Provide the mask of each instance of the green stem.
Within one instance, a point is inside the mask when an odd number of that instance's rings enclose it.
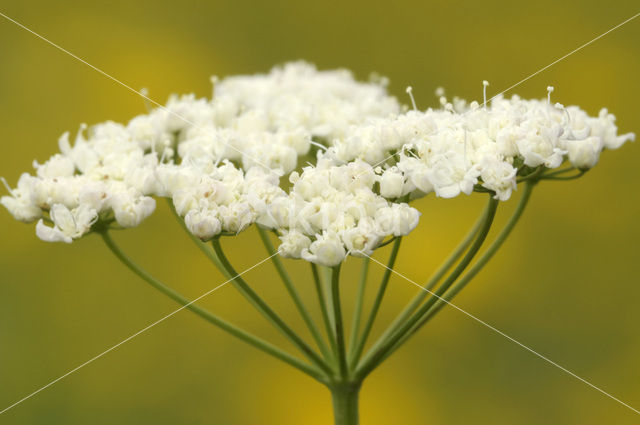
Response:
[[[537,169],[533,172],[525,176],[519,177],[516,179],[516,183],[520,183],[528,181],[535,181],[539,180],[540,176],[544,173],[546,169],[543,165],[537,167]]]
[[[230,263],[222,250],[219,239],[217,238],[212,241],[214,249],[224,268],[234,277],[232,283],[247,300],[277,329],[314,364],[330,375],[332,371],[328,364],[305,342],[294,332],[242,278],[238,274]]]
[[[424,287],[427,291],[419,290],[414,298],[396,318],[389,327],[385,330],[379,339],[386,339],[404,323],[429,294],[429,293],[444,276],[449,269],[455,264],[470,245],[476,236],[481,226],[484,221],[489,210],[489,205],[488,203],[481,215],[466,236],[434,274],[433,274]]]
[[[331,292],[332,270],[330,267],[321,267],[320,269],[322,276],[321,276],[325,293],[327,293],[327,309],[329,321],[331,329],[335,329],[335,314],[333,304],[329,295]]]
[[[341,384],[339,385],[331,386],[330,389],[332,396],[332,400],[333,404],[335,425],[358,425],[359,423],[358,400],[360,388],[360,384]]]
[[[390,256],[382,279],[378,291],[362,333],[358,339],[355,350],[350,353],[349,362],[349,366],[355,366],[357,363],[361,355],[376,318],[378,312],[388,284],[398,253],[402,239],[400,236],[394,242]]]
[[[311,268],[319,304],[328,339],[330,343],[334,360],[338,361],[338,353],[334,331],[330,319],[325,292],[323,288],[323,283],[320,278],[318,268],[316,264],[310,263]]]
[[[432,308],[425,313],[420,322],[415,325],[410,332],[405,335],[384,357],[383,361],[399,348],[413,335],[423,326],[462,290],[480,271],[490,260],[500,248],[510,234],[520,218],[530,198],[533,187],[536,183],[534,181],[526,182],[524,189],[518,204],[512,215],[505,226],[487,250],[469,270],[466,274],[461,277],[438,301]]]
[[[340,270],[340,265],[332,267],[331,287],[333,311],[334,311],[334,317],[336,341],[336,346],[338,354],[340,376],[343,380],[347,379],[348,372],[346,354],[346,350],[344,336],[344,330],[340,297],[340,288],[339,284]]]
[[[524,188],[518,204],[512,215],[505,226],[487,250],[469,270],[465,275],[460,278],[442,298],[447,301],[453,299],[481,270],[491,259],[504,243],[521,217],[529,201],[535,183],[529,182],[524,186]],[[427,312],[412,334],[414,333],[447,303],[442,300],[438,300],[431,310]]]
[[[328,377],[323,374],[316,368],[305,363],[267,342],[243,330],[206,310],[180,294],[155,278],[130,259],[115,243],[107,231],[100,233],[104,242],[114,255],[126,266],[137,275],[153,287],[179,304],[188,309],[210,323],[218,327],[224,331],[252,346],[290,365],[312,377],[322,382],[327,382]]]
[[[550,176],[552,177],[546,176],[544,176],[540,179],[545,180],[572,180],[577,179],[584,175],[586,172],[586,170],[580,170],[577,174],[570,176]]]
[[[361,379],[368,375],[385,357],[386,353],[390,351],[403,336],[412,329],[415,324],[420,320],[423,315],[456,280],[472,260],[481,247],[489,232],[496,212],[499,201],[491,197],[489,200],[489,208],[488,213],[478,234],[472,246],[458,265],[442,284],[435,293],[435,295],[430,298],[394,333],[386,340],[379,340],[369,351],[359,364],[356,372],[356,376]]]
[[[543,175],[545,178],[554,176],[562,174],[575,170],[575,167],[571,166],[561,169],[545,173]]]
[[[361,318],[367,279],[370,262],[370,258],[366,257],[362,259],[362,263],[357,293],[352,322],[348,352],[352,353],[355,349],[358,338],[358,334],[360,329],[360,324]]]
[[[266,230],[256,225],[261,239],[268,253],[272,255],[271,259],[287,291],[291,297],[299,312],[322,354],[327,360],[331,359],[331,354],[320,333],[304,304],[291,278],[287,272],[279,256],[275,255],[276,251],[272,243]]]

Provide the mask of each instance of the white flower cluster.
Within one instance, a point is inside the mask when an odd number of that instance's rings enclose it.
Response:
[[[259,224],[276,230],[282,234],[280,251],[284,257],[301,258],[323,265],[330,266],[339,264],[348,253],[355,255],[370,255],[386,236],[405,236],[418,225],[419,212],[405,203],[393,203],[373,191],[377,179],[370,164],[359,160],[336,166],[320,156],[316,165],[305,167],[301,173],[292,172],[289,179],[293,186],[288,194],[283,191],[269,203],[264,213],[258,220]]]
[[[380,176],[380,193],[387,198],[396,198],[410,193],[412,198],[432,192],[441,197],[448,198],[457,196],[461,193],[470,194],[478,184],[496,193],[498,199],[507,201],[515,187],[520,166],[558,168],[566,159],[577,169],[588,169],[596,164],[603,149],[616,149],[626,142],[634,140],[635,134],[618,135],[614,116],[603,108],[597,117],[591,117],[577,106],[564,107],[560,104],[551,105],[548,100],[525,100],[514,95],[510,100],[498,96],[488,108],[480,107],[476,101],[469,105],[456,98],[456,107],[441,98],[444,108],[438,110],[410,111],[400,115],[383,118],[371,118],[366,124],[352,127],[350,132],[343,139],[335,141],[324,155],[333,159],[336,164],[357,159],[382,166],[376,170]]]
[[[134,118],[126,125],[108,122],[80,130],[72,146],[67,132],[59,140],[60,152],[41,165],[34,161],[35,175],[23,174],[14,189],[0,201],[18,221],[37,222],[36,233],[42,240],[71,242],[99,226],[135,227],[155,210],[155,197],[169,197],[191,233],[206,241],[221,234],[236,234],[255,222],[280,234],[282,255],[330,266],[340,263],[347,255],[369,255],[386,237],[407,235],[418,223],[419,213],[406,202],[430,192],[445,198],[471,193],[479,184],[503,201],[509,198],[522,168],[556,168],[566,159],[578,169],[594,167],[603,149],[616,149],[634,135],[617,135],[614,116],[603,110],[593,118],[576,106],[551,105],[548,100],[496,99],[486,108],[454,98],[453,105],[441,97],[442,108],[423,112],[403,110],[395,98],[387,94],[383,83],[359,83],[346,71],[318,71],[311,65],[299,61],[275,68],[266,75],[230,77],[216,82],[213,99],[198,99],[192,95],[171,98],[166,106]]]

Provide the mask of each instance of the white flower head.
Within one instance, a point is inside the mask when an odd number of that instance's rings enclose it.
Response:
[[[280,254],[334,267],[348,255],[371,255],[385,238],[405,236],[417,226],[421,214],[405,201],[434,193],[439,198],[451,198],[477,191],[490,191],[498,200],[507,201],[516,187],[519,170],[558,168],[565,160],[581,170],[596,166],[603,149],[615,149],[636,137],[632,134],[619,135],[614,116],[604,109],[594,118],[576,106],[553,105],[547,100],[496,97],[486,106],[456,98],[450,101],[441,93],[441,108],[419,111],[401,107],[398,101],[387,93],[385,83],[357,82],[347,70],[320,71],[309,63],[295,62],[276,67],[266,74],[227,77],[217,82],[211,100],[193,95],[171,96],[166,106],[135,117],[124,125],[109,121],[89,127],[82,124],[72,144],[68,132],[58,139],[59,152],[41,164],[34,161],[35,175],[23,174],[17,184],[0,202],[18,221],[31,222],[40,219],[35,230],[43,240],[70,242],[88,233],[97,221],[99,226],[137,227],[154,212],[158,196],[168,198],[191,233],[203,240],[239,233],[255,222],[280,234]]]

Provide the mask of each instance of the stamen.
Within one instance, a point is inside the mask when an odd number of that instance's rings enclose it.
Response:
[[[210,77],[210,81],[212,85],[212,100],[215,96],[215,87],[219,80],[218,76],[213,75],[213,76]]]
[[[142,96],[145,107],[148,113],[152,113],[151,112],[153,108],[150,101],[149,100],[149,90],[144,87],[140,89],[138,93]]]
[[[554,88],[553,86],[549,86],[547,87],[548,97],[548,102],[549,106],[551,104],[550,101],[551,94],[554,90]]]
[[[408,86],[406,89],[407,94],[409,95],[413,106],[414,111],[416,111],[418,110],[416,104],[413,94],[413,90],[411,86]]]
[[[84,132],[87,130],[88,126],[86,123],[81,123],[77,132],[74,144],[74,146],[78,145],[82,138],[84,138]]]
[[[9,193],[9,194],[15,198],[16,196],[14,192],[11,188],[8,183],[4,177],[0,177],[0,181],[5,187]]]
[[[567,125],[568,127],[571,123],[571,118],[570,114],[566,108],[565,107],[565,106],[560,103],[556,102],[554,106],[555,108],[563,110],[565,112],[567,119]]]
[[[483,80],[483,106],[486,111],[487,105],[487,99],[486,92],[488,85],[489,87],[489,83],[487,80]]]
[[[469,163],[467,159],[467,146],[468,142],[467,133],[467,129],[465,126],[464,131],[464,156],[463,154],[464,163],[467,164]]]
[[[309,141],[310,144],[319,148],[325,151],[329,150],[328,149],[327,147],[319,143],[313,141]]]
[[[167,148],[164,148],[161,157],[159,161],[160,164],[164,163],[165,157],[167,152]]]

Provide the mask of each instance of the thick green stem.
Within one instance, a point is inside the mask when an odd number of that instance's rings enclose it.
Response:
[[[489,210],[477,237],[469,250],[458,265],[442,284],[435,293],[435,295],[428,299],[401,327],[386,340],[379,340],[369,351],[359,364],[356,373],[356,377],[363,379],[385,358],[387,353],[410,331],[421,318],[426,311],[433,305],[456,280],[472,260],[481,247],[489,232],[494,218],[499,201],[491,197],[489,200]]]
[[[176,302],[199,316],[205,320],[254,347],[290,365],[316,379],[322,382],[327,382],[327,377],[320,371],[316,368],[305,363],[267,342],[253,335],[222,319],[186,298],[154,277],[131,260],[115,243],[107,231],[101,233],[104,242],[114,255],[126,266],[137,275],[153,287]]]
[[[335,425],[359,425],[359,420],[358,401],[360,388],[360,384],[339,384],[330,387],[332,397],[334,413]]]
[[[257,225],[258,232],[263,243],[268,253],[272,255],[271,259],[283,283],[316,343],[325,358],[329,361],[331,360],[331,354],[320,333],[304,304],[291,278],[287,272],[279,256],[275,255],[276,251],[272,243],[266,230]]]
[[[235,276],[232,281],[233,285],[237,288],[242,295],[245,296],[256,309],[297,348],[314,364],[319,367],[326,373],[332,375],[332,370],[329,365],[280,318],[271,308],[238,274],[230,263],[222,250],[219,239],[214,239],[212,242],[214,249],[223,266],[231,276]]]
[[[347,379],[348,372],[344,334],[344,330],[340,297],[340,287],[339,283],[340,269],[340,265],[339,265],[332,268],[331,286],[333,313],[334,311],[334,317],[336,341],[336,346],[338,354],[339,374],[343,380]]]
[[[460,244],[455,249],[445,261],[430,278],[424,287],[427,290],[420,290],[413,299],[388,327],[381,336],[380,339],[386,339],[402,325],[418,307],[430,293],[429,293],[444,276],[449,269],[460,259],[462,255],[471,244],[483,223],[489,210],[490,205],[488,203],[481,215]]]
[[[355,349],[358,338],[359,331],[365,292],[369,266],[370,264],[370,259],[367,257],[363,258],[355,304],[350,335],[350,339],[348,348],[348,352],[352,353]]]
[[[387,266],[382,279],[370,313],[366,322],[362,333],[358,340],[354,351],[350,352],[349,363],[350,367],[355,367],[361,355],[376,318],[390,278],[398,253],[402,239],[400,236],[394,242]]]

